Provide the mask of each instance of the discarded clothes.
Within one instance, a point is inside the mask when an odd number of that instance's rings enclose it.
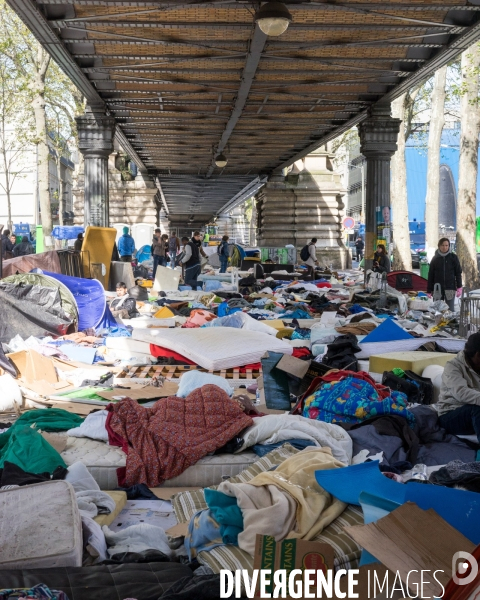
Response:
[[[238,404],[230,399],[224,391],[213,385],[205,385],[188,395],[185,399],[173,397],[159,399],[152,408],[141,407],[133,400],[128,398],[110,406],[111,415],[107,421],[110,443],[116,445],[121,445],[127,456],[125,483],[126,487],[139,483],[145,483],[150,487],[155,487],[164,481],[180,474],[207,454],[221,447],[241,431],[253,423],[251,417],[245,415]],[[123,439],[122,444],[118,444],[118,438]]]
[[[36,474],[41,473],[53,473],[59,467],[66,467],[65,463],[58,452],[45,440],[43,436],[34,429],[24,424],[17,427],[18,420],[11,428],[4,433],[0,435],[0,469],[4,466],[5,461],[15,464],[20,467],[23,471]],[[39,412],[49,412],[45,410]]]
[[[0,589],[0,600],[12,600],[22,598],[36,600],[69,600],[68,596],[63,591],[53,590],[42,584],[39,584],[31,588]]]
[[[429,481],[434,484],[449,487],[453,487],[462,488],[474,492],[480,493],[480,462],[464,463],[458,459],[450,462],[445,466],[434,472],[430,476]]]
[[[415,420],[413,415],[407,408],[407,400],[404,394],[394,391],[389,395],[387,389],[377,385],[367,374],[348,373],[348,371],[339,371],[322,377],[323,382],[317,390],[305,399],[302,413],[305,418],[316,419],[330,423],[358,423],[372,417],[389,414],[396,414],[406,418],[410,426],[414,426]]]
[[[256,534],[273,535],[277,541],[288,538],[312,540],[328,525],[342,513],[346,505],[333,497],[323,489],[315,485],[315,471],[326,469],[340,470],[345,465],[333,458],[328,448],[307,448],[284,461],[276,470],[260,473],[248,483],[232,483],[228,481],[219,484],[218,491],[236,498],[244,519],[244,530],[238,537],[239,547],[252,555],[254,555]]]
[[[52,474],[47,472],[38,474],[26,472],[22,468],[15,464],[7,461],[4,461],[3,469],[0,469],[0,489],[9,486],[19,486],[30,485],[52,480],[60,480],[65,479],[68,470],[64,467],[58,467]]]

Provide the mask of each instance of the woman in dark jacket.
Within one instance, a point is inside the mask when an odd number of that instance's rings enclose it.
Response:
[[[438,249],[430,263],[427,289],[427,293],[432,294],[434,290],[434,285],[438,283],[441,286],[442,298],[448,305],[450,310],[454,310],[455,295],[460,296],[462,285],[462,269],[458,257],[450,251],[450,241],[446,238],[441,238],[438,243]]]
[[[378,244],[376,251],[374,255],[373,266],[373,271],[381,273],[386,272],[384,273],[389,273],[391,269],[390,259],[386,252],[385,246],[382,244]]]

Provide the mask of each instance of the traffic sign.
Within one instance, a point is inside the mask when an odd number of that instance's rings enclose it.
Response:
[[[355,220],[351,217],[344,217],[342,222],[343,226],[346,230],[353,230],[355,225]]]

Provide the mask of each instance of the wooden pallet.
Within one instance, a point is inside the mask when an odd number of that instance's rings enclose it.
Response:
[[[248,369],[244,372],[240,372],[240,368],[226,369],[215,371],[209,371],[194,365],[147,365],[143,366],[126,367],[117,377],[117,379],[136,380],[143,380],[155,377],[162,376],[169,380],[174,379],[178,379],[185,373],[192,370],[197,370],[203,372],[207,372],[224,378],[229,380],[238,381],[248,381],[257,379],[261,375],[261,371]]]

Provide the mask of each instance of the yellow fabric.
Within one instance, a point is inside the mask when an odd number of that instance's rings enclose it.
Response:
[[[255,486],[274,485],[285,491],[296,500],[297,505],[295,530],[290,533],[288,537],[311,540],[344,511],[347,505],[331,495],[318,485],[315,478],[315,471],[345,467],[343,463],[333,457],[330,448],[309,447],[283,462],[275,471],[269,471],[261,473],[251,480],[250,484]]]
[[[244,518],[244,531],[238,535],[239,548],[253,555],[255,548],[256,534],[271,535],[278,541],[288,538],[313,539],[345,510],[346,504],[333,497],[319,486],[315,479],[315,471],[346,466],[332,456],[330,448],[315,448],[306,449],[286,460],[274,471],[259,474],[248,483],[237,483],[223,482],[217,490],[235,498]]]
[[[126,505],[127,501],[127,497],[126,492],[120,491],[109,491],[105,492],[115,501],[115,509],[112,513],[108,514],[100,514],[93,518],[101,527],[105,525],[108,526],[111,524],[120,513]]]
[[[165,307],[161,307],[154,315],[154,318],[162,318],[162,319],[166,318],[170,318],[175,316],[174,314],[168,307],[164,306]]]
[[[290,339],[292,334],[295,330],[291,328],[282,328],[277,331],[276,337],[279,339],[287,338]]]

